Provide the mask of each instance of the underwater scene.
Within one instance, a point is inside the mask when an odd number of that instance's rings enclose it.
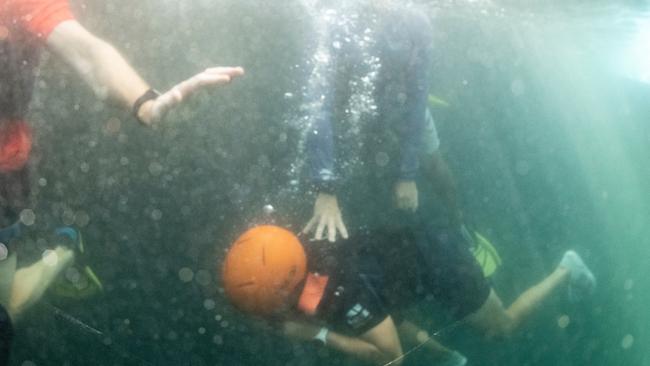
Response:
[[[270,0],[0,0],[0,366],[151,365],[205,366],[248,365],[399,365],[650,366],[650,4],[643,1],[565,0]]]

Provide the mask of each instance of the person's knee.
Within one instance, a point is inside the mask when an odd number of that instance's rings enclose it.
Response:
[[[490,322],[484,329],[483,336],[488,340],[505,340],[510,338],[514,332],[515,328],[516,328],[514,320],[506,313]]]

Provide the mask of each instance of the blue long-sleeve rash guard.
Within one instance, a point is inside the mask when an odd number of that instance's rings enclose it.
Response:
[[[394,129],[399,139],[399,180],[415,180],[419,166],[418,157],[425,123],[431,59],[432,28],[427,18],[417,11],[408,9],[386,11],[379,16],[374,34],[377,43],[371,52],[379,59],[380,66],[376,81],[374,95],[381,126]],[[340,26],[333,26],[328,29],[328,53],[323,56],[328,60],[322,68],[319,85],[311,85],[309,98],[320,107],[312,117],[313,121],[307,137],[307,152],[312,182],[318,187],[331,187],[339,178],[336,165],[333,120],[335,104],[342,91],[337,85],[347,85],[348,76],[359,70],[359,66],[365,63],[358,58],[363,56],[350,40],[355,39],[349,32],[363,31],[363,27],[350,27],[348,23]]]

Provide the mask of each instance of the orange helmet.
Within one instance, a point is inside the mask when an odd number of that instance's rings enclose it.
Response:
[[[243,311],[260,315],[268,315],[279,309],[286,304],[296,287],[304,278],[306,274],[306,257],[304,249],[298,239],[291,231],[275,226],[267,225],[252,228],[239,237],[231,247],[223,265],[223,281],[226,294],[234,305]]]

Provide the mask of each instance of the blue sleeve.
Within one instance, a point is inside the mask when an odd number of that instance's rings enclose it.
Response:
[[[324,90],[320,87],[313,91],[314,94],[310,98],[316,106],[314,107],[315,111],[310,117],[311,121],[307,132],[306,143],[306,150],[309,168],[309,176],[312,182],[317,185],[335,181],[334,168],[335,153],[334,150],[334,136],[332,122],[332,108],[331,103],[333,91],[328,89]]]
[[[401,159],[400,164],[400,180],[412,180],[416,178],[419,167],[419,154],[422,143],[421,137],[425,127],[427,102],[429,93],[430,71],[432,55],[431,39],[432,29],[427,19],[422,16],[416,20],[408,24],[412,27],[413,47],[409,62],[409,68],[407,74],[407,95],[406,116],[399,126]]]
[[[334,133],[332,119],[334,108],[333,101],[336,94],[335,81],[341,56],[338,49],[321,45],[319,53],[327,52],[325,57],[328,61],[317,61],[311,79],[307,96],[309,125],[306,138],[307,163],[309,168],[309,178],[313,184],[322,188],[332,185],[337,179],[335,172],[335,152]]]

